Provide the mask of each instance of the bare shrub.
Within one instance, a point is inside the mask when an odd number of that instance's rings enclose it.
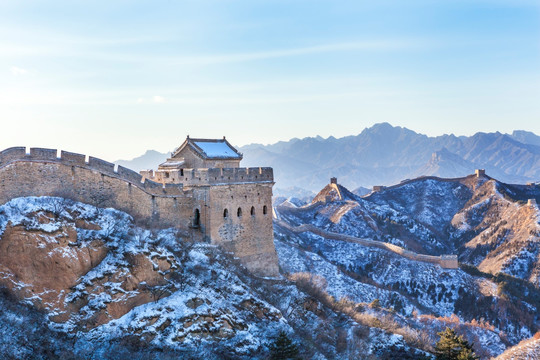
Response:
[[[296,286],[302,291],[312,296],[317,299],[321,302],[326,306],[333,308],[335,300],[331,295],[326,292],[327,282],[323,277],[309,273],[301,272],[303,273],[295,273],[290,276],[289,280],[296,282]]]
[[[308,294],[320,301],[324,305],[339,313],[346,315],[358,323],[365,326],[379,328],[392,333],[402,335],[405,341],[412,346],[428,351],[432,351],[431,341],[425,342],[426,338],[429,339],[427,335],[409,327],[398,323],[394,319],[387,311],[381,309],[379,300],[375,299],[370,305],[370,309],[377,311],[377,316],[363,312],[358,312],[359,305],[346,297],[342,298],[338,301],[326,292],[327,282],[323,277],[309,273],[302,272],[290,275],[290,280],[295,281],[298,288]]]

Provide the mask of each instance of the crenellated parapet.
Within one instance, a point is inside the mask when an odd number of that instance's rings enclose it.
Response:
[[[260,167],[256,168],[220,168],[198,169],[183,169],[184,176],[180,181],[185,186],[197,186],[231,184],[254,183],[272,183],[274,179],[273,176],[273,169],[269,167]]]
[[[188,168],[160,170],[149,170],[141,171],[141,175],[144,179],[148,179],[158,183],[167,184],[181,184],[187,187],[228,185],[254,183],[261,183],[274,184],[273,168],[267,167],[262,167],[240,168],[236,168]]]
[[[13,161],[23,159],[27,156],[25,147],[13,147],[4,150],[0,152],[0,165]]]
[[[0,152],[0,168],[15,161],[38,161],[59,163],[68,166],[74,166],[100,172],[101,174],[117,178],[127,182],[155,196],[178,196],[183,194],[183,184],[168,184],[164,185],[142,177],[139,173],[119,165],[94,157],[62,150],[42,148],[30,148],[27,153],[26,147],[12,147]]]

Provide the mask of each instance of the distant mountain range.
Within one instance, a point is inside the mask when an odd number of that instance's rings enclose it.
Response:
[[[402,127],[396,127],[386,123],[381,123],[365,129],[358,135],[339,138],[330,137],[325,139],[319,136],[283,141],[270,145],[252,144],[241,147],[240,151],[244,153],[243,166],[270,166],[274,168],[277,192],[290,188],[298,187],[311,191],[316,191],[324,186],[332,175],[338,177],[340,182],[350,188],[395,184],[404,179],[427,175],[446,177],[460,177],[474,172],[474,168],[485,168],[487,174],[506,182],[522,183],[540,180],[540,136],[528,131],[518,130],[511,134],[493,133],[477,133],[471,136],[444,135],[435,137],[430,137]],[[169,155],[149,150],[145,155],[129,161],[117,161],[117,163],[137,170],[154,167]]]
[[[144,154],[131,160],[118,160],[114,162],[117,164],[132,169],[138,172],[142,170],[151,169],[155,169],[158,165],[166,160],[166,158],[170,156],[170,153],[163,153],[153,150],[147,150]]]

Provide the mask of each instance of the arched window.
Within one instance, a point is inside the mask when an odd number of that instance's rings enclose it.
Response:
[[[223,213],[223,217],[226,218],[228,217],[228,210],[226,209],[224,209]]]
[[[250,212],[250,213],[253,217],[255,214],[255,210],[254,206],[252,206]]]
[[[266,215],[267,213],[267,207],[265,204],[263,207],[263,214]]]
[[[239,207],[237,211],[237,216],[240,217],[242,216],[242,209]]]
[[[199,209],[195,209],[194,213],[193,222],[193,227],[197,227],[197,229],[200,225],[200,213]]]

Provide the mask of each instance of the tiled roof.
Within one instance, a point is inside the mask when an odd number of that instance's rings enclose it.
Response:
[[[191,148],[204,159],[230,159],[241,160],[243,156],[224,138],[222,139],[197,139],[188,137],[184,143],[177,149],[173,152],[172,156],[173,158],[187,146]]]

